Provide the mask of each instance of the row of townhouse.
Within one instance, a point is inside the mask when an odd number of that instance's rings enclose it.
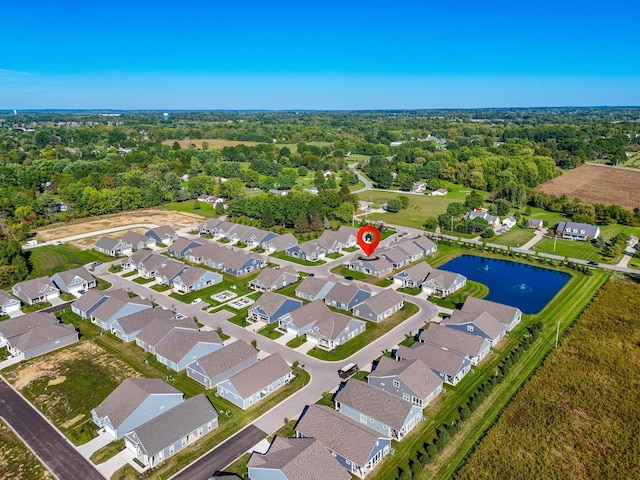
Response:
[[[405,288],[418,288],[430,295],[443,298],[452,294],[456,291],[465,286],[467,281],[466,277],[455,272],[433,268],[425,262],[420,262],[402,271],[397,273],[393,276],[394,282]]]
[[[375,256],[371,258],[357,257],[352,259],[347,265],[349,269],[377,277],[388,276],[395,270],[399,269],[424,257],[435,253],[437,246],[429,239],[425,236],[419,236],[414,238],[407,238],[387,246],[375,252]]]
[[[340,226],[337,231],[325,230],[317,239],[297,244],[286,249],[286,255],[308,261],[316,261],[323,258],[328,254],[339,252],[344,249],[356,246],[358,229],[353,227],[344,226]]]
[[[166,225],[153,228],[148,230],[143,234],[131,231],[127,232],[119,239],[107,236],[101,237],[94,246],[94,250],[110,256],[118,256],[129,255],[134,251],[153,248],[159,243],[170,245],[180,238],[172,227]]]
[[[209,234],[213,236],[214,240],[220,240],[225,239],[232,244],[240,242],[250,247],[259,246],[269,253],[281,251],[285,250],[298,244],[297,239],[291,234],[279,235],[272,232],[249,226],[217,219],[209,219],[199,226],[198,229],[201,235]]]

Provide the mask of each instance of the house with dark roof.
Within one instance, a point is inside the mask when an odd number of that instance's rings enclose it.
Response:
[[[237,276],[241,276],[264,267],[266,263],[265,258],[252,252],[246,253],[248,252],[233,250],[227,250],[225,259],[223,260],[222,271],[231,275]]]
[[[454,310],[450,317],[442,319],[440,324],[450,328],[465,332],[485,338],[490,342],[490,346],[494,347],[506,336],[507,328],[505,324],[500,322],[488,312],[486,311],[480,313],[464,312],[460,310]]]
[[[276,269],[270,268],[266,268],[260,272],[256,278],[249,282],[249,286],[253,289],[259,291],[271,291],[278,290],[298,281],[299,279],[299,273],[290,265]]]
[[[556,236],[560,236],[565,239],[588,241],[595,239],[601,235],[599,227],[592,225],[583,223],[571,222],[558,222],[555,228]]]
[[[217,428],[218,424],[218,413],[207,397],[202,393],[186,400],[163,413],[137,427],[124,435],[125,447],[134,453],[137,459],[146,467],[154,467]]]
[[[426,330],[422,331],[419,338],[421,342],[444,348],[448,350],[458,352],[467,356],[473,365],[477,365],[490,351],[490,342],[485,338],[455,329],[449,328],[438,323],[431,323]]]
[[[422,420],[422,408],[363,381],[351,379],[337,393],[334,400],[336,410],[354,420],[359,421],[381,434],[399,441]]]
[[[196,239],[194,240],[186,238],[179,238],[171,244],[167,249],[167,252],[170,256],[178,258],[184,258],[188,251],[196,247],[204,245],[207,242],[204,240]]]
[[[315,323],[306,333],[307,340],[321,348],[332,350],[342,344],[362,333],[366,330],[366,322],[337,313],[327,309],[328,313],[322,318],[316,321]]]
[[[221,274],[193,266],[189,266],[172,279],[173,289],[174,292],[182,294],[186,294],[195,291],[217,284],[222,283],[223,277]]]
[[[394,269],[393,265],[386,257],[381,256],[371,259],[367,259],[356,257],[349,261],[347,265],[349,270],[357,271],[369,275],[380,277],[391,274]]]
[[[203,263],[211,268],[220,269],[229,249],[215,243],[207,243],[204,245],[195,247],[186,253],[185,258],[188,261],[195,263]]]
[[[297,245],[298,245],[298,240],[292,233],[287,233],[282,235],[277,235],[273,237],[261,241],[260,246],[269,253],[284,251]]]
[[[254,480],[272,480],[276,478],[284,480],[351,480],[351,476],[318,440],[311,438],[290,438],[275,436],[267,452],[263,454],[253,452],[247,464],[249,479]]]
[[[443,390],[443,380],[419,359],[399,361],[383,356],[378,362],[375,368],[367,377],[367,382],[372,385],[415,405],[423,409]]]
[[[528,228],[537,229],[541,229],[545,226],[543,220],[530,218],[529,220],[528,218],[527,224]]]
[[[328,292],[324,300],[326,305],[344,310],[351,310],[354,306],[359,304],[371,297],[371,289],[367,286],[354,283],[341,283],[338,284]]]
[[[122,242],[131,245],[133,250],[141,250],[155,247],[156,243],[155,239],[146,236],[136,232],[132,231],[127,231],[122,238]]]
[[[219,383],[229,378],[239,372],[258,362],[258,357],[256,349],[243,340],[238,340],[223,347],[188,364],[186,370],[187,376],[195,380],[203,385],[208,389],[214,388]]]
[[[345,469],[360,478],[364,478],[383,458],[391,452],[391,438],[381,434],[371,429],[363,423],[352,419],[331,408],[314,404],[306,407],[295,427],[297,437],[316,438]]]
[[[140,276],[147,279],[155,277],[159,268],[169,260],[166,256],[158,254],[151,253],[138,263],[137,271]]]
[[[290,247],[285,250],[287,256],[289,256],[312,262],[322,259],[328,252],[326,247],[322,245],[316,240],[309,240],[309,241]]]
[[[420,342],[408,347],[400,345],[396,354],[396,358],[400,360],[408,360],[419,359],[441,377],[444,383],[455,385],[471,370],[471,362],[466,355],[455,351],[450,351],[434,345]]]
[[[263,293],[259,299],[249,307],[247,314],[247,320],[253,322],[263,322],[270,324],[278,321],[286,315],[299,308],[303,305],[302,301],[273,292],[269,291]]]
[[[194,319],[190,317],[178,320],[159,318],[155,318],[140,330],[135,339],[137,345],[147,352],[155,354],[157,349],[174,333],[178,331],[200,331]]]
[[[60,290],[55,286],[49,277],[45,276],[17,283],[12,288],[13,295],[17,297],[29,305],[33,305],[39,303],[49,302],[53,299],[59,298]]]
[[[20,311],[21,304],[20,300],[13,297],[3,290],[0,290],[0,315],[9,315]]]
[[[96,243],[93,248],[97,251],[113,257],[130,254],[132,251],[132,245],[125,242],[121,240],[112,238],[107,236],[102,236]]]
[[[331,289],[335,286],[334,282],[312,276],[307,276],[302,281],[295,289],[295,295],[298,297],[308,301],[323,300]]]
[[[51,279],[60,290],[77,296],[97,286],[97,282],[94,276],[84,267],[77,268],[57,273],[52,276]]]
[[[154,239],[158,243],[162,243],[166,245],[170,245],[179,238],[177,234],[173,228],[167,225],[161,226],[150,229],[145,233],[145,236]]]
[[[167,309],[158,307],[141,310],[117,319],[112,323],[110,329],[112,334],[126,343],[134,341],[138,333],[147,325],[155,319],[170,321],[174,319],[174,313]]]
[[[263,359],[219,383],[217,387],[217,394],[244,410],[250,407],[265,397],[287,384],[293,377],[291,369],[285,360],[277,353]]]
[[[91,412],[93,422],[100,428],[104,428],[107,433],[118,439],[122,438],[125,434],[183,402],[183,393],[172,386],[157,378],[130,378],[125,380],[95,408]]]
[[[155,351],[156,359],[161,363],[165,365],[171,370],[179,372],[185,369],[187,365],[221,348],[223,343],[218,333],[212,330],[208,331],[198,331],[190,330],[174,329],[170,331],[165,340],[156,346]]]
[[[381,292],[367,299],[351,308],[352,313],[356,316],[377,323],[387,318],[402,309],[404,305],[404,300],[402,296],[393,289],[386,289]]]
[[[487,300],[469,296],[461,309],[464,312],[477,313],[481,313],[485,311],[491,314],[496,319],[502,323],[507,327],[507,332],[511,331],[515,326],[519,324],[522,316],[522,312],[519,308],[510,306]]]
[[[208,218],[204,223],[199,225],[198,230],[201,235],[210,234],[214,234],[216,226],[223,222],[222,220],[215,218]]]

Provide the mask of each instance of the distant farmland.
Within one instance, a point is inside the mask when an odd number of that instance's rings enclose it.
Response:
[[[572,199],[577,197],[586,202],[594,204],[615,205],[631,210],[640,206],[640,170],[590,164],[565,172],[563,175],[541,185],[536,189],[542,192],[558,196],[565,194]]]

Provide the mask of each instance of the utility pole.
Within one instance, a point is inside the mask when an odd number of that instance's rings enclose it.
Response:
[[[555,344],[555,348],[559,347],[558,346],[559,332],[560,325],[560,321],[558,321],[557,326],[556,340]]]

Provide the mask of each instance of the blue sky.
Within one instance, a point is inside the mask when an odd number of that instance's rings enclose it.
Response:
[[[159,0],[93,2],[69,0],[58,2],[35,0],[3,4],[0,34],[0,109],[70,108],[153,109],[356,109],[453,108],[534,106],[640,105],[640,44],[634,24],[640,13],[640,3],[627,0],[610,3],[541,0],[523,5],[513,1],[403,2],[328,0],[319,2],[267,1],[216,2],[212,1],[170,2]]]

